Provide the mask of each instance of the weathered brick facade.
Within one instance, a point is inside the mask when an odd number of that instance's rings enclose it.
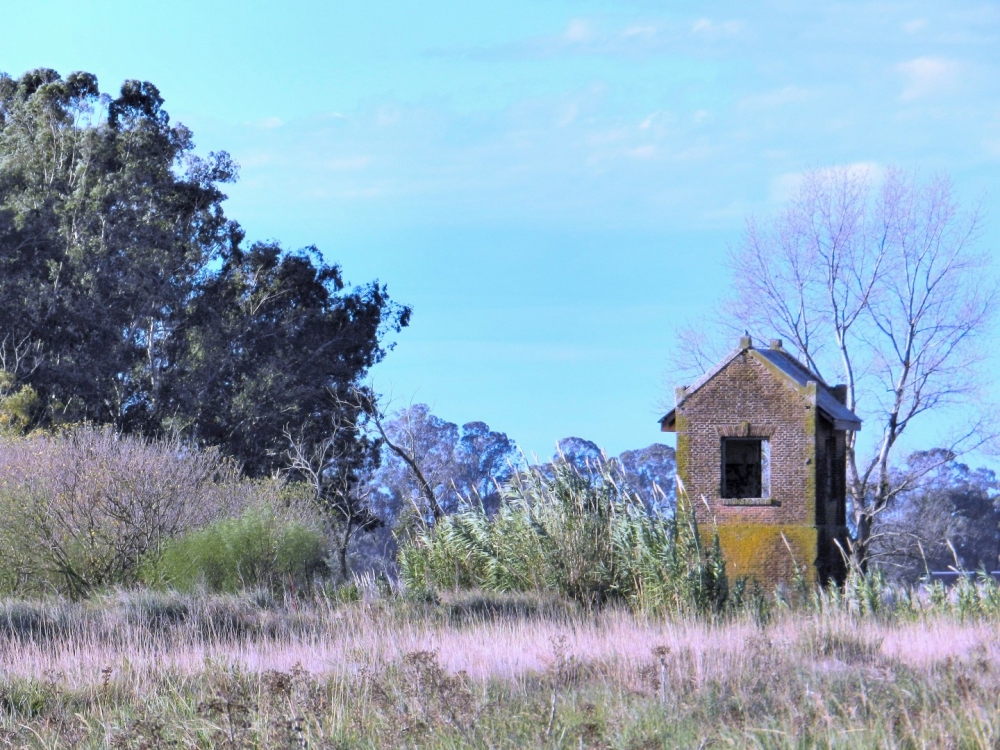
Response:
[[[677,432],[677,471],[703,530],[717,526],[729,576],[756,578],[767,590],[792,579],[797,564],[811,582],[842,580],[845,568],[836,542],[844,545],[847,533],[845,510],[846,490],[845,431],[861,429],[859,419],[843,405],[844,389],[832,388],[781,348],[781,341],[773,341],[769,350],[756,350],[747,336],[737,350],[690,388],[677,388],[677,406],[660,421],[662,430]],[[754,498],[738,496],[748,487],[753,487]],[[749,484],[744,484],[746,474],[752,475]]]

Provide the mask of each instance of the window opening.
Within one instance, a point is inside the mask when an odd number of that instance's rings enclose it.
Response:
[[[769,441],[761,438],[724,438],[722,442],[722,497],[731,499],[746,498],[768,498],[770,494],[770,474]]]

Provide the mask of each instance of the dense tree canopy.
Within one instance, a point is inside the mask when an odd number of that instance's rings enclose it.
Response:
[[[349,407],[343,395],[384,353],[379,342],[386,324],[404,324],[407,312],[393,307],[384,288],[375,283],[345,294],[339,268],[324,264],[315,248],[296,253],[285,253],[275,244],[254,244],[247,252],[236,247],[226,254],[220,270],[203,278],[190,302],[170,344],[171,371],[163,378],[161,414],[178,416],[199,440],[214,445],[225,445],[254,474],[265,474],[283,464],[287,430],[299,441],[310,443],[323,439],[330,429],[331,411]]]
[[[222,185],[236,180],[237,167],[225,152],[196,157],[190,130],[171,122],[157,88],[148,82],[126,81],[116,99],[101,93],[94,75],[39,69],[15,79],[0,74],[0,369],[4,370],[3,398],[20,395],[18,420],[29,403],[34,424],[87,420],[147,434],[176,429],[238,457],[250,474],[267,474],[283,463],[287,429],[307,438],[321,435],[340,402],[336,395],[355,383],[384,355],[383,336],[407,324],[409,310],[392,303],[378,283],[346,291],[338,267],[324,263],[315,249],[289,254],[273,243],[243,247],[244,232],[224,214]]]

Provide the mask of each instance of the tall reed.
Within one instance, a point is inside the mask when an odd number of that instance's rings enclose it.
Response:
[[[503,502],[496,514],[489,516],[480,505],[472,504],[457,513],[440,519],[433,527],[425,527],[399,549],[400,577],[409,591],[424,595],[471,588],[497,592],[524,591],[551,591],[588,607],[623,601],[636,611],[686,613],[723,611],[730,591],[718,541],[706,545],[686,496],[680,492],[674,516],[663,516],[627,487],[619,468],[608,462],[599,462],[581,470],[564,461],[550,468],[533,467],[515,476],[503,489]]]

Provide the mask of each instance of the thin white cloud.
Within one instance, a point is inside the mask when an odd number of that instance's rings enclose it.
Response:
[[[647,160],[656,157],[658,150],[654,145],[643,145],[629,150],[625,153],[632,158],[640,160]]]
[[[570,43],[584,43],[590,41],[594,38],[594,30],[590,22],[585,19],[578,18],[570,21],[563,35],[564,39]]]
[[[705,161],[718,154],[721,150],[720,146],[712,144],[708,142],[702,142],[676,151],[671,155],[674,160],[680,162]]]
[[[260,129],[269,130],[281,127],[284,123],[282,119],[278,117],[267,117],[255,122],[254,125]]]
[[[534,37],[515,42],[486,47],[432,50],[429,54],[450,56],[455,54],[468,58],[486,60],[509,60],[542,59],[566,55],[593,55],[623,57],[631,57],[655,54],[676,54],[683,46],[685,39],[689,42],[692,34],[702,39],[736,36],[744,26],[739,20],[718,22],[705,18],[691,23],[671,22],[636,22],[617,28],[603,26],[595,20],[582,17],[571,18],[560,33]]]
[[[743,108],[757,108],[770,109],[815,98],[815,93],[803,87],[791,85],[777,89],[745,97],[740,101],[739,106]]]
[[[242,170],[250,170],[284,164],[285,160],[270,152],[250,151],[240,156],[239,161]]]
[[[659,33],[659,29],[654,25],[647,24],[643,25],[637,24],[625,28],[621,33],[621,37],[626,39],[638,37],[645,38],[650,38],[654,37]]]
[[[906,83],[900,99],[904,101],[912,101],[948,92],[958,82],[961,65],[956,61],[940,57],[921,57],[898,64],[895,69],[905,77]]]
[[[753,212],[753,204],[743,198],[739,198],[725,205],[704,209],[699,214],[701,219],[711,222],[721,222],[725,224],[735,223],[737,224],[747,216]]]
[[[375,120],[376,127],[383,128],[394,125],[401,119],[401,113],[398,107],[391,105],[385,105],[378,108],[377,114]]]
[[[349,171],[362,169],[371,163],[371,158],[368,156],[360,156],[332,159],[325,162],[324,166],[328,169],[334,171]]]
[[[928,25],[926,19],[915,19],[903,24],[902,29],[908,33],[913,34],[924,30]]]
[[[822,174],[826,172],[828,176],[846,173],[852,177],[865,177],[873,181],[878,181],[884,173],[885,169],[882,165],[876,162],[856,162],[842,165],[835,165],[808,170],[809,172]],[[779,175],[772,179],[770,193],[771,202],[775,204],[785,204],[798,192],[806,172],[787,172]]]
[[[570,125],[576,121],[579,115],[579,107],[577,103],[571,102],[563,108],[556,121],[558,126],[562,128]]]
[[[771,180],[770,193],[771,202],[777,204],[784,204],[797,192],[802,182],[802,172],[796,172],[794,173],[786,173],[778,175]]]
[[[721,22],[717,22],[707,18],[700,18],[693,23],[691,30],[692,34],[699,34],[721,36],[735,36],[741,31],[743,24],[739,21],[732,20]]]
[[[663,110],[659,109],[650,113],[640,120],[636,128],[640,130],[649,131],[655,133],[663,134],[667,126],[677,124],[677,115]]]
[[[347,189],[339,192],[339,197],[347,199],[369,199],[383,197],[387,191],[379,187],[362,187]]]

